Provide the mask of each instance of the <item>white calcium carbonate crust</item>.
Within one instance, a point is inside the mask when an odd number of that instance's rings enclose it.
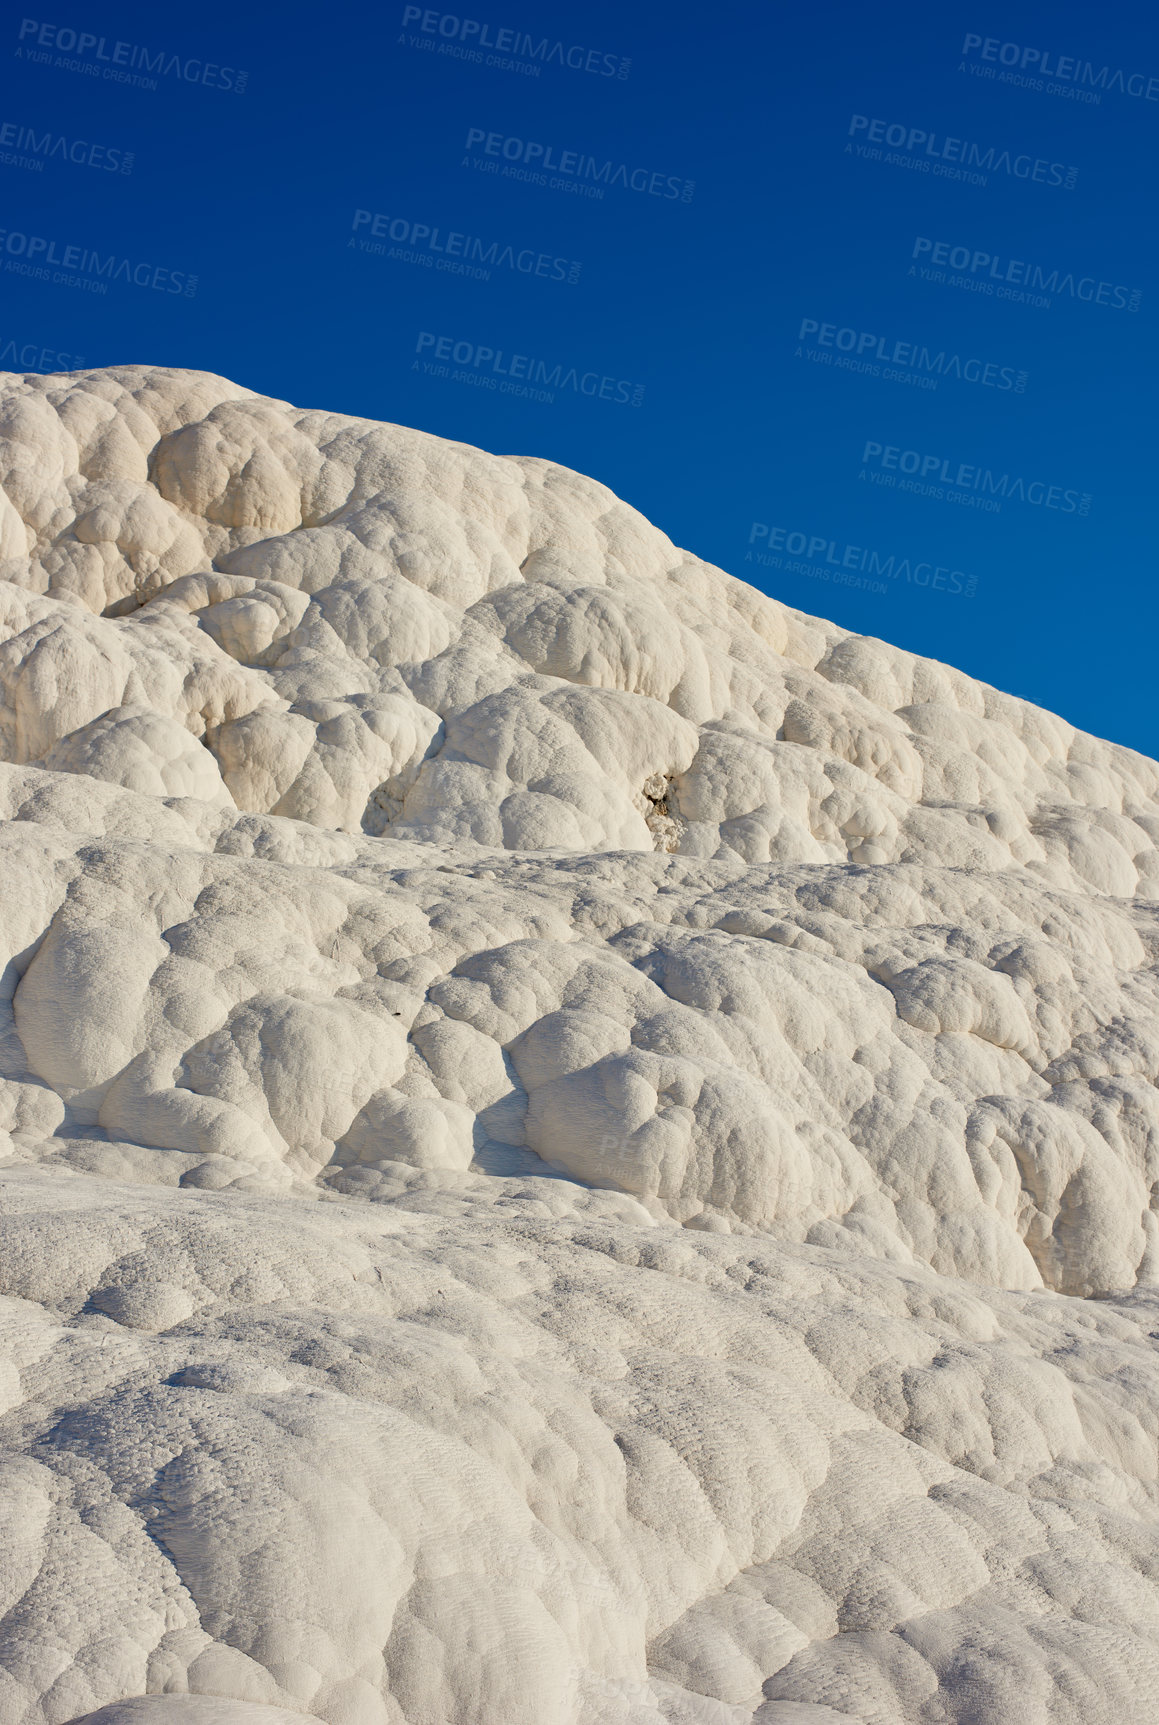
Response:
[[[600,484],[539,459],[497,456],[410,430],[272,401],[209,374],[133,367],[0,380],[0,1331],[0,1725],[1135,1725],[1159,1718],[1159,767],[956,671],[791,610],[687,554]]]

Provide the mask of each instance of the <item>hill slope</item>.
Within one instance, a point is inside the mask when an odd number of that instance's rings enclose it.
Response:
[[[127,367],[2,381],[0,392],[0,839],[5,851],[0,1091],[5,1229],[0,1281],[12,1381],[0,1427],[12,1509],[0,1539],[0,1721],[57,1725],[134,1694],[163,1697],[124,1716],[178,1725],[186,1692],[297,1710],[336,1725],[795,1725],[1149,1721],[1159,1703],[1156,1499],[1159,1120],[1159,767],[943,666],[791,611],[685,553],[599,484],[540,460],[496,457],[406,429],[289,407],[205,374]]]

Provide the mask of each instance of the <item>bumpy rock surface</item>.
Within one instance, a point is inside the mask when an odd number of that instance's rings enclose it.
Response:
[[[599,484],[535,458],[501,458],[406,429],[290,407],[205,374],[131,367],[0,381],[0,936],[0,1185],[0,1722],[16,1725],[519,1725],[1150,1725],[1159,1714],[1159,767],[947,668],[790,610],[685,553]]]

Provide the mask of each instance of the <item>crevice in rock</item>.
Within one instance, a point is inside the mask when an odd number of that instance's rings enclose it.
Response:
[[[682,825],[669,809],[669,792],[672,781],[668,775],[658,772],[651,775],[642,786],[642,798],[645,804],[644,813],[646,823],[653,836],[654,850],[673,854],[679,850]]]

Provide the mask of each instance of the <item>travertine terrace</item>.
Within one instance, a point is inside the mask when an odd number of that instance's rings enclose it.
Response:
[[[1159,1106],[1159,767],[949,668],[791,610],[685,553],[602,485],[554,465],[264,398],[210,374],[133,367],[0,381],[0,794],[4,971],[0,1064],[0,1725],[293,1725],[796,1725],[1150,1725],[1159,1714]]]

